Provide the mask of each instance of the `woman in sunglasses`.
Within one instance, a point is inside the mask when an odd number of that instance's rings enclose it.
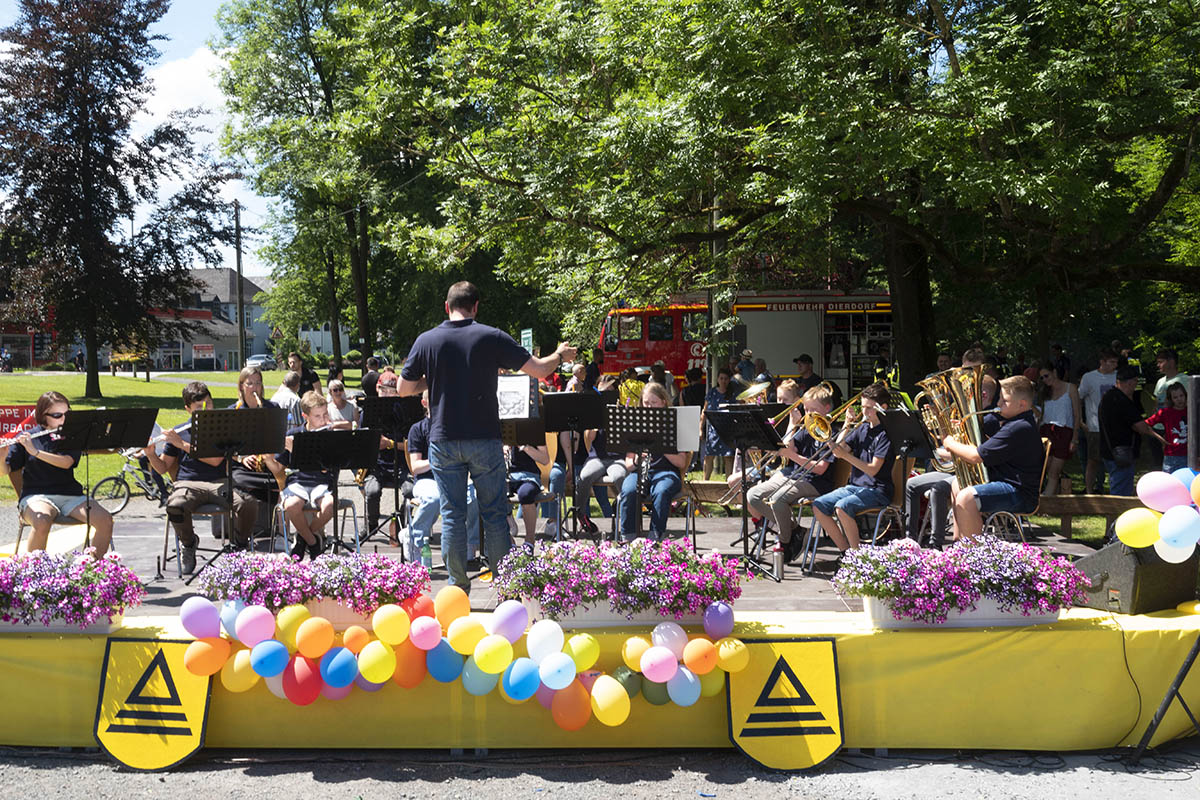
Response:
[[[28,551],[45,550],[52,523],[59,517],[70,517],[91,524],[93,531],[91,542],[96,558],[103,556],[110,546],[113,522],[110,514],[98,504],[91,504],[89,516],[89,500],[72,473],[82,453],[62,449],[60,435],[52,433],[34,439],[32,435],[44,430],[54,431],[63,425],[69,406],[67,398],[59,392],[49,390],[38,399],[34,416],[37,424],[32,430],[22,433],[9,449],[3,470],[5,474],[22,469],[22,476],[18,512],[33,529],[28,541]]]
[[[1041,387],[1042,410],[1040,435],[1050,440],[1050,453],[1043,490],[1043,494],[1048,496],[1058,494],[1061,472],[1067,460],[1074,456],[1079,439],[1082,416],[1081,402],[1077,386],[1066,381],[1065,371],[1047,361],[1038,370]]]

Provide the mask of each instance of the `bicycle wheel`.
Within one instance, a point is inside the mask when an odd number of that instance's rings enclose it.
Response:
[[[92,488],[91,498],[111,514],[115,515],[125,508],[130,498],[131,492],[128,483],[120,476],[110,476],[100,481]]]

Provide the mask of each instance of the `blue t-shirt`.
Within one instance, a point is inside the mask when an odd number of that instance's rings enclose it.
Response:
[[[856,467],[852,469],[849,483],[856,486],[878,489],[890,498],[893,492],[892,471],[895,455],[885,428],[882,423],[872,428],[869,423],[860,426],[847,437],[846,443],[854,455],[862,461],[869,463],[876,458],[883,458],[883,463],[875,476],[868,475]]]
[[[499,439],[501,435],[497,395],[498,369],[519,370],[530,358],[530,354],[506,332],[469,320],[446,320],[440,325],[419,335],[413,345],[401,373],[403,379],[416,382],[425,376],[429,389],[431,426],[429,439],[434,442],[458,440]]]
[[[24,470],[20,498],[39,494],[75,496],[83,495],[83,488],[74,477],[73,470],[82,455],[81,451],[69,451],[61,449],[59,434],[48,434],[32,441],[35,451],[66,455],[72,458],[72,466],[68,468],[61,468],[29,455],[23,446],[17,444],[11,445],[5,460],[12,471]],[[28,432],[32,435],[45,429],[41,426],[36,426]]]
[[[811,436],[804,427],[800,427],[792,438],[797,450],[802,458],[810,458],[816,453],[818,449],[822,449],[824,454],[817,462],[831,463],[835,458],[830,450]],[[821,475],[812,474],[805,480],[823,495],[833,490],[833,470],[828,468]],[[789,460],[782,468],[783,475],[790,478],[794,476],[801,471],[801,465]]]
[[[1044,452],[1033,412],[1029,411],[1004,422],[999,429],[977,449],[988,472],[989,480],[1008,483],[1016,487],[1022,499],[1028,504],[1037,502]]]
[[[177,481],[190,481],[217,482],[225,480],[225,471],[223,466],[214,466],[198,459],[193,458],[190,454],[176,447],[172,444],[167,443],[162,454],[178,459]],[[180,438],[186,442],[190,442],[190,430],[179,431]]]

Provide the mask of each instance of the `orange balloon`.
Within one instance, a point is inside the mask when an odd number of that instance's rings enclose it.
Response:
[[[1200,480],[1193,480],[1190,486],[1190,492],[1193,502],[1200,504]]]
[[[185,667],[194,674],[201,676],[210,676],[219,673],[231,653],[231,646],[230,641],[220,637],[210,637],[193,641],[186,650],[184,656]]]
[[[435,608],[433,600],[427,594],[419,594],[403,601],[399,604],[404,609],[411,619],[415,619],[419,616],[435,617]]]
[[[470,603],[468,595],[460,587],[448,585],[440,590],[435,598],[434,603],[436,617],[444,630],[448,630],[451,622],[470,613]]]
[[[591,708],[590,695],[577,677],[566,689],[555,692],[551,704],[552,717],[557,725],[564,730],[573,731],[580,729],[587,723],[591,716]]]
[[[343,646],[356,655],[371,641],[371,635],[363,626],[354,625],[347,628],[342,635]]]
[[[426,659],[426,651],[417,648],[410,640],[407,639],[394,647],[396,658],[396,669],[393,675],[393,681],[398,685],[406,689],[412,689],[419,685],[427,674]]]
[[[715,645],[706,638],[697,638],[689,641],[683,651],[683,664],[696,675],[708,674],[717,664],[717,651]]]
[[[300,654],[309,659],[320,659],[333,645],[335,632],[331,623],[322,617],[310,617],[302,622],[297,629],[296,634],[297,649]]]

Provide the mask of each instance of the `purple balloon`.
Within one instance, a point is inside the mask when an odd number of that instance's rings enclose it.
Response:
[[[545,708],[549,710],[556,692],[543,684],[539,683],[535,696],[538,702]]]
[[[703,617],[703,623],[706,634],[715,641],[728,637],[732,634],[734,626],[734,616],[732,607],[726,603],[718,601],[711,604],[706,608]]]
[[[212,638],[221,636],[221,626],[220,613],[216,606],[208,599],[198,596],[191,596],[182,604],[180,611],[180,621],[187,632],[197,638]]]
[[[322,696],[334,701],[343,699],[349,695],[353,689],[354,683],[343,687],[333,687],[327,684],[323,684],[321,691]]]
[[[376,692],[383,688],[388,682],[374,683],[368,680],[360,674],[354,679],[354,684],[365,691],[370,692]]]
[[[515,644],[525,632],[528,621],[528,610],[517,600],[506,600],[497,607],[490,618],[487,628],[490,633],[500,635],[511,643]]]

